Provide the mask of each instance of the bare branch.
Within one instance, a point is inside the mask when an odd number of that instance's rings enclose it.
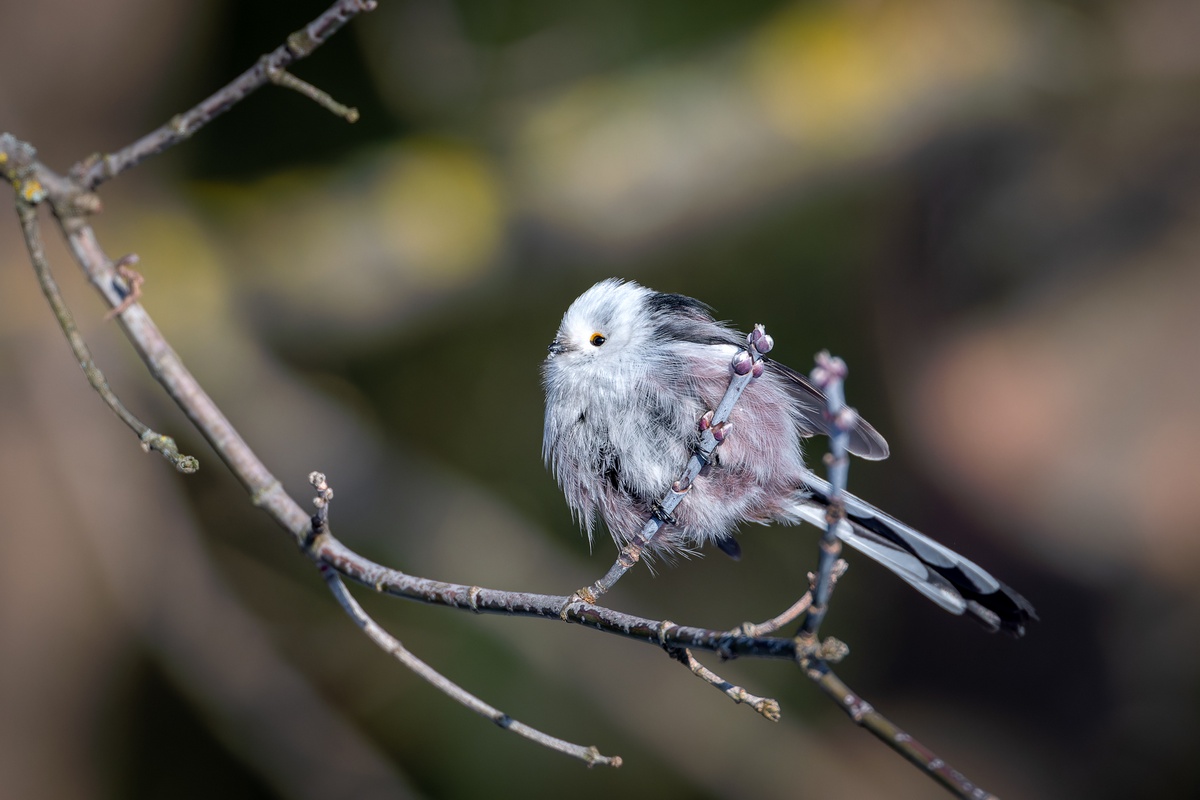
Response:
[[[347,613],[375,644],[392,655],[407,668],[457,702],[501,727],[541,745],[581,760],[591,766],[597,765],[619,767],[623,763],[619,756],[603,756],[595,746],[585,747],[553,737],[516,720],[479,699],[446,678],[414,655],[366,614],[346,588],[339,575],[327,565],[321,565],[321,572],[331,591]]]
[[[287,66],[309,55],[358,14],[374,10],[376,0],[339,0],[304,28],[292,33],[284,44],[260,58],[258,62],[224,87],[188,111],[174,117],[161,127],[115,153],[91,156],[72,167],[69,174],[84,189],[91,190],[149,157],[187,139],[206,124],[267,83],[274,82],[271,73],[284,71]],[[327,108],[334,108],[313,96]]]
[[[269,80],[275,84],[296,91],[350,123],[356,123],[360,116],[357,108],[347,106],[335,100],[329,94],[283,69],[273,68],[268,68],[267,75]]]
[[[855,722],[919,768],[953,794],[965,800],[998,800],[995,795],[978,786],[880,713],[870,704],[857,695],[834,674],[825,661],[811,659],[804,673]]]
[[[96,364],[67,304],[51,272],[40,235],[36,207],[19,197],[17,201],[17,210],[28,251],[41,288],[89,383],[114,413],[138,436],[143,448],[148,452],[152,450],[159,452],[182,473],[194,473],[200,468],[196,457],[181,454],[174,439],[153,430],[127,409],[109,385],[103,373]]]
[[[345,577],[385,594],[429,604],[485,613],[560,620],[560,609],[569,597],[516,591],[505,591],[435,580],[409,575],[373,562],[348,548],[333,536],[326,536],[312,546],[313,555]],[[716,652],[724,658],[751,657],[796,660],[795,642],[790,638],[751,637],[739,636],[728,631],[685,626],[674,626],[663,632],[662,621],[634,615],[595,605],[577,604],[570,609],[565,621],[649,644],[675,646]]]
[[[584,747],[549,735],[519,721],[493,707],[448,679],[417,657],[369,616],[348,590],[338,573],[328,565],[318,562],[318,567],[328,587],[342,607],[351,618],[378,647],[391,655],[407,668],[447,696],[468,709],[490,720],[502,728],[543,746],[560,752],[583,761],[590,767],[595,765],[619,767],[623,760],[618,756],[610,757],[602,755],[595,746]],[[333,493],[322,473],[314,472],[310,474],[310,482],[318,492],[314,502],[318,510],[312,519],[312,537],[308,544],[310,554],[322,538],[329,535],[328,520],[329,506]]]
[[[733,633],[751,637],[758,637],[772,634],[797,619],[809,609],[812,604],[812,586],[816,580],[815,573],[809,573],[810,589],[791,606],[775,617],[762,623],[756,623],[746,622],[734,629]],[[848,568],[848,563],[842,559],[838,559],[834,565],[831,575],[831,580],[835,583]]]
[[[278,482],[246,444],[240,435],[187,369],[143,307],[134,303],[119,316],[120,324],[151,372],[250,492],[255,504],[267,509],[301,542],[308,529],[308,515],[284,493]],[[64,218],[60,216],[68,245],[92,283],[112,306],[118,306],[124,299],[118,286],[123,283],[97,241],[94,230],[80,218]]]
[[[816,646],[820,626],[824,618],[835,581],[832,576],[834,564],[840,558],[841,544],[836,532],[845,518],[844,496],[849,465],[848,451],[849,435],[857,420],[855,411],[845,405],[843,384],[848,368],[843,360],[823,351],[816,356],[817,366],[811,373],[812,382],[825,393],[827,404],[825,414],[831,425],[830,450],[825,460],[832,489],[826,511],[825,529],[819,542],[820,549],[816,579],[812,589],[813,602],[797,635],[806,648]]]
[[[777,723],[781,717],[780,705],[777,700],[757,696],[738,686],[729,682],[702,665],[687,648],[674,647],[664,644],[664,649],[671,657],[684,665],[695,675],[710,685],[720,690],[736,703],[748,705],[768,720]],[[668,620],[661,622],[661,630],[663,634],[676,625]]]

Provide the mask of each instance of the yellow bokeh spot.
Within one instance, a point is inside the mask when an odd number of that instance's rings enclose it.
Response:
[[[385,161],[374,185],[370,205],[376,216],[376,229],[384,248],[393,252],[406,264],[424,274],[434,284],[454,282],[485,267],[501,243],[503,210],[498,183],[489,166],[477,151],[449,143],[431,140],[408,141],[399,152]]]
[[[963,87],[977,88],[990,77],[1001,77],[1020,57],[1014,21],[1002,4],[986,0],[964,3],[954,0],[925,0],[921,2],[884,1],[876,3],[834,3],[818,6],[793,6],[766,23],[751,42],[746,67],[750,85],[769,123],[788,138],[838,149],[888,134],[893,125],[910,122],[954,97]]]
[[[239,247],[238,260],[252,267],[237,272],[246,292],[270,303],[279,325],[302,319],[336,321],[347,331],[380,329],[441,294],[463,286],[493,266],[503,242],[505,206],[499,180],[485,152],[466,144],[430,138],[406,140],[343,162],[332,168],[294,170],[262,180],[251,186],[208,186],[203,193]]]

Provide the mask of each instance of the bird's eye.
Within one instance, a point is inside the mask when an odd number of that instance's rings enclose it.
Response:
[[[593,346],[600,347],[606,342],[606,338],[601,333],[597,332],[592,334],[589,341]]]

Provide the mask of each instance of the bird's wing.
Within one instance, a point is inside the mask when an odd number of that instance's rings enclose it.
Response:
[[[834,431],[831,422],[825,418],[826,397],[819,389],[812,385],[806,377],[780,362],[765,358],[768,372],[778,376],[788,391],[798,403],[804,421],[808,426],[807,435],[818,433],[831,436]],[[858,417],[855,426],[851,431],[848,448],[851,453],[868,460],[885,460],[890,453],[889,445],[873,426],[862,417]]]
[[[692,298],[679,294],[653,293],[647,301],[655,323],[654,338],[706,345],[731,345],[746,348],[746,336],[724,322],[713,319],[709,306]],[[829,435],[833,432],[831,423],[825,419],[826,396],[798,372],[774,360],[764,359],[769,372],[777,376],[789,393],[796,401],[804,424],[803,431],[808,436],[818,433]],[[888,457],[890,450],[886,440],[867,422],[860,417],[850,433],[849,451],[868,460],[881,460]]]

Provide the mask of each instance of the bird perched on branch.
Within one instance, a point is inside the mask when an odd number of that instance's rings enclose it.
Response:
[[[546,402],[543,452],[573,512],[591,539],[598,511],[619,548],[637,535],[700,442],[703,415],[717,406],[730,382],[732,358],[745,347],[746,337],[713,318],[707,305],[687,296],[657,292],[633,282],[609,279],[595,285],[574,301],[564,315],[543,367]],[[763,375],[748,386],[729,417],[730,433],[647,548],[660,557],[691,553],[711,542],[736,559],[740,551],[732,535],[741,522],[796,524],[807,521],[824,529],[830,485],[804,466],[801,439],[831,432],[824,395],[803,376],[776,361],[763,359]],[[992,629],[1022,635],[1026,621],[1037,616],[1028,601],[969,560],[848,493],[843,496],[848,525],[838,525],[838,538],[889,569],[951,613],[969,615]],[[889,453],[888,444],[870,424],[858,417],[850,431],[848,451],[867,459],[884,459]]]

